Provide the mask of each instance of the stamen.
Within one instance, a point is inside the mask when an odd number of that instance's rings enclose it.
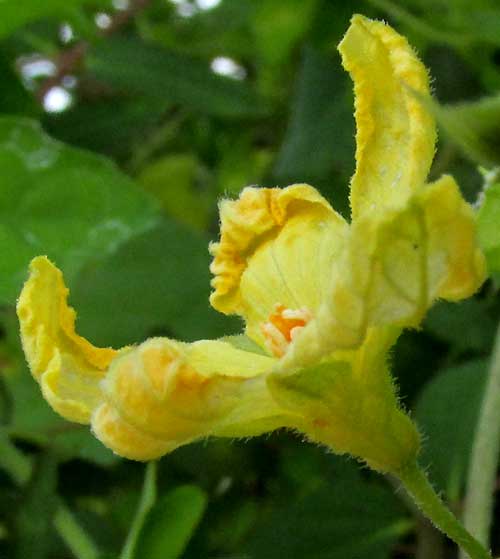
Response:
[[[277,357],[282,357],[286,352],[290,343],[295,339],[297,335],[307,324],[312,319],[312,315],[308,308],[304,307],[300,309],[290,309],[281,304],[276,304],[267,322],[261,324],[260,327],[265,338],[265,342],[269,350]]]
[[[295,319],[296,320],[307,320],[307,318],[310,314],[308,310],[309,309],[303,308],[302,309],[296,310],[287,309],[283,310],[282,315],[284,319],[291,320]]]
[[[273,324],[268,322],[261,325],[261,329],[266,339],[266,344],[268,348],[273,354],[277,356],[281,356],[285,353],[288,346],[288,342],[285,337],[279,329]]]

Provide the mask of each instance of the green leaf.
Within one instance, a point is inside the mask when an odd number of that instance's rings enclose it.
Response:
[[[10,365],[2,370],[1,387],[5,393],[6,406],[4,411],[6,416],[5,430],[16,439],[45,447],[51,447],[61,461],[79,458],[105,467],[115,463],[119,460],[118,456],[101,444],[90,432],[87,426],[72,424],[63,419],[51,409],[41,394],[39,385],[32,376],[27,368],[19,337],[17,318],[13,309],[5,317],[4,325],[12,339],[7,338],[10,361]]]
[[[227,56],[244,59],[252,56],[255,51],[255,42],[248,29],[249,20],[254,10],[253,0],[238,0],[238,2],[221,1],[217,6],[207,10],[200,10],[191,17],[185,18],[176,18],[172,11],[178,11],[171,3],[161,2],[156,2],[155,11],[149,10],[150,17],[138,20],[141,37],[177,51],[199,56],[216,57],[223,53]],[[173,26],[172,20],[176,21]]]
[[[207,228],[211,212],[216,208],[216,200],[213,192],[207,188],[208,172],[203,168],[195,155],[188,153],[180,153],[166,156],[156,160],[144,167],[137,177],[138,182],[149,192],[155,196],[169,215],[197,229],[203,230]]]
[[[314,181],[328,174],[338,165],[348,176],[354,163],[353,124],[349,78],[341,70],[339,60],[330,58],[311,47],[307,47],[303,54],[294,96],[292,101],[290,123],[278,156],[275,173],[281,180],[298,182],[303,181]]]
[[[494,184],[487,189],[484,193],[484,199],[478,214],[478,230],[479,242],[487,260],[488,269],[491,274],[496,275],[500,274],[500,229],[499,225],[500,221],[500,184]]]
[[[482,361],[472,361],[462,365],[445,370],[426,385],[416,405],[415,418],[425,437],[421,460],[424,465],[428,465],[431,477],[439,487],[444,490],[451,501],[458,501],[466,477],[473,438],[486,378],[486,363]]]
[[[494,336],[496,321],[490,313],[490,305],[488,301],[482,300],[470,299],[457,303],[441,302],[430,310],[425,320],[425,328],[438,338],[449,343],[455,351],[463,352],[469,350],[478,352],[490,350]]]
[[[139,342],[152,335],[167,335],[187,340],[216,337],[233,332],[237,329],[237,322],[227,318],[210,308],[208,300],[210,289],[208,239],[173,221],[163,219],[156,228],[132,240],[121,248],[116,254],[100,264],[87,267],[79,276],[72,291],[72,303],[79,312],[78,330],[101,346],[111,345],[116,347]]]
[[[495,45],[500,44],[499,34],[500,28],[499,20],[500,14],[496,0],[478,0],[472,4],[467,0],[454,0],[452,4],[446,0],[387,0],[369,0],[370,4],[374,5],[397,21],[405,24],[416,33],[436,43],[447,43],[458,49],[477,43],[483,46],[489,43]],[[410,10],[406,11],[400,4],[407,5]]]
[[[153,509],[149,513],[139,538],[134,556],[138,558],[159,559],[175,559],[180,557],[202,518],[207,504],[207,498],[205,494],[199,487],[192,485],[184,485],[171,491],[157,502]]]
[[[454,104],[442,105],[434,102],[427,104],[435,114],[439,124],[447,135],[462,151],[473,162],[489,167],[500,163],[500,157],[498,146],[500,139],[500,94],[474,102],[466,102]]]
[[[256,44],[262,58],[271,65],[278,65],[284,61],[297,41],[308,31],[319,4],[318,0],[291,0],[284,2],[280,0],[262,0],[256,4],[253,20],[253,31],[257,40]]]
[[[270,514],[264,516],[250,536],[247,551],[249,557],[261,559],[273,559],[280,556],[292,559],[388,559],[391,548],[400,537],[411,529],[411,523],[405,517],[400,504],[391,490],[376,483],[365,481],[358,475],[338,479],[330,483],[324,482],[293,503],[275,507]]]
[[[17,546],[16,555],[18,559],[32,558],[43,559],[48,556],[49,552],[52,533],[51,527],[53,514],[55,513],[58,502],[56,493],[57,475],[57,464],[50,452],[42,455],[40,460],[34,470],[33,476],[28,485],[23,501],[20,506],[15,519],[15,525],[17,533]]]
[[[70,19],[74,13],[75,9],[86,4],[101,5],[105,4],[104,0],[72,0],[69,2],[66,0],[45,0],[41,2],[37,0],[19,0],[15,2],[7,0],[0,3],[0,39],[4,38],[11,34],[19,28],[29,23],[48,17],[55,18],[61,21]]]
[[[113,38],[99,43],[88,54],[87,67],[97,79],[104,81],[127,95],[141,94],[155,100],[160,99],[166,102],[174,102],[209,115],[229,117],[258,116],[263,114],[264,108],[260,99],[247,82],[235,80],[215,74],[210,69],[210,61],[165,49],[136,39]]]
[[[86,262],[97,260],[116,251],[119,246],[137,234],[151,228],[158,219],[155,204],[109,161],[93,154],[66,146],[47,136],[34,121],[5,117],[0,119],[0,164],[3,170],[0,179],[0,296],[0,302],[13,304],[26,276],[28,262],[34,255],[47,254],[63,270],[69,282]]]
[[[88,427],[69,423],[63,419],[52,410],[42,396],[38,385],[24,365],[18,370],[5,375],[4,379],[13,407],[8,429],[13,436],[19,439],[46,447],[52,447],[61,460],[68,460],[76,457],[103,466],[108,466],[116,462],[120,459],[111,451],[102,445],[91,433]]]
[[[254,140],[250,130],[243,130],[239,129],[227,133],[219,139],[217,176],[216,178],[218,191],[225,196],[229,195],[237,196],[245,185],[260,184],[266,181],[270,166],[273,162],[275,155],[271,150],[259,147],[255,149]]]
[[[48,132],[63,141],[83,148],[102,153],[120,160],[125,160],[130,157],[134,142],[143,142],[150,130],[167,108],[164,101],[155,103],[145,99],[124,99],[92,98],[82,99],[68,110],[61,113],[49,113],[45,115],[43,123]]]
[[[9,59],[3,52],[0,56],[0,73],[2,76],[2,93],[0,97],[0,113],[35,115],[40,110],[34,98],[23,85],[14,69],[14,61]]]

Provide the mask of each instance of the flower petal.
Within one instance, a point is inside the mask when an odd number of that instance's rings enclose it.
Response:
[[[20,323],[22,343],[27,360],[33,375],[40,384],[45,398],[54,409],[67,419],[82,423],[88,423],[92,412],[99,402],[100,391],[98,385],[111,361],[117,354],[116,350],[109,348],[97,348],[75,332],[75,311],[67,305],[68,290],[64,284],[61,272],[45,257],[38,257],[33,259],[30,265],[30,276],[23,289],[17,304],[17,311]]]
[[[237,437],[255,435],[287,424],[289,417],[275,403],[269,393],[265,376],[276,364],[276,360],[261,353],[240,349],[227,341],[201,341],[189,344],[163,338],[153,338],[136,347],[117,350],[96,348],[75,332],[75,311],[67,305],[68,290],[65,286],[61,272],[45,257],[37,257],[31,263],[31,274],[22,291],[18,305],[23,345],[32,373],[41,385],[43,394],[52,407],[65,418],[82,423],[91,423],[95,435],[120,455],[139,460],[151,459],[198,438],[213,435]]]
[[[338,47],[346,70],[350,73],[354,82],[355,100],[355,115],[357,128],[356,171],[351,182],[351,204],[353,219],[367,212],[380,211],[403,204],[416,188],[424,184],[433,158],[436,134],[433,117],[409,89],[429,97],[429,82],[427,71],[405,39],[384,23],[370,20],[360,15],[355,15],[347,32]]]
[[[440,180],[428,185],[410,199],[404,208],[387,212],[381,215],[367,215],[353,222],[349,238],[342,256],[335,262],[331,294],[321,309],[316,320],[304,328],[281,364],[282,369],[293,363],[307,363],[333,351],[357,347],[362,343],[369,329],[375,326],[392,325],[399,328],[417,326],[428,309],[436,299],[442,298],[454,301],[468,297],[476,291],[485,279],[485,264],[483,255],[477,245],[475,217],[473,210],[463,199],[457,185],[450,176],[443,176]]]
[[[175,449],[178,445],[170,441],[164,441],[154,437],[135,427],[122,418],[116,408],[105,402],[100,405],[95,411],[92,417],[92,430],[95,436],[106,446],[111,449],[120,456],[134,460],[143,461],[153,460]]]
[[[92,427],[96,436],[118,453],[131,458],[142,459],[142,438],[147,442],[145,453],[148,458],[157,457],[169,450],[203,437],[212,435],[238,437],[256,435],[287,424],[286,414],[275,404],[268,391],[264,376],[275,365],[275,360],[267,356],[240,350],[223,341],[203,341],[187,344],[163,338],[153,338],[119,356],[112,362],[108,373],[101,384],[104,403],[92,419]],[[127,442],[127,431],[134,432],[133,437]]]
[[[247,326],[246,334],[262,346],[264,339],[260,326],[266,322],[276,305],[297,310],[305,307],[313,313],[318,309],[330,280],[332,263],[339,251],[347,230],[347,224],[315,189],[307,185],[294,185],[284,189],[245,188],[237,201],[223,201],[220,206],[221,224],[220,242],[211,245],[210,250],[214,257],[210,270],[216,277],[211,281],[214,291],[211,296],[211,304],[221,312],[239,314],[245,318]]]

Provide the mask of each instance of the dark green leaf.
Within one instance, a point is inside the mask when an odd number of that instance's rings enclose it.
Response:
[[[490,350],[494,335],[496,322],[489,312],[489,305],[487,301],[481,301],[470,299],[457,303],[442,302],[431,309],[425,321],[425,328],[438,338],[451,344],[454,350],[463,351],[471,350],[479,352]]]
[[[18,533],[16,558],[21,559],[31,558],[42,559],[48,556],[50,545],[52,518],[57,506],[56,486],[57,482],[57,463],[51,454],[47,453],[42,455],[40,460],[34,470],[33,476],[29,483],[23,500],[16,515],[15,525]]]
[[[262,0],[256,4],[253,20],[253,27],[256,38],[260,56],[269,64],[276,65],[283,62],[296,42],[307,32],[319,4],[318,0],[291,0],[284,2],[280,0]]]
[[[208,300],[210,289],[208,242],[206,238],[175,222],[165,219],[153,230],[138,237],[123,247],[114,255],[101,264],[90,266],[81,273],[73,290],[72,302],[79,311],[79,330],[100,345],[111,345],[118,346],[139,342],[151,335],[168,335],[188,340],[215,337],[232,332],[237,328],[236,324],[211,309]]]
[[[290,123],[278,157],[275,173],[280,179],[297,182],[304,181],[313,181],[330,173],[337,163],[348,176],[354,164],[353,125],[350,90],[351,86],[348,76],[341,70],[339,58],[331,59],[315,49],[309,47],[304,50],[291,109]]]
[[[207,502],[206,494],[198,487],[193,485],[187,485],[176,488],[160,499],[148,515],[137,544],[136,550],[134,555],[137,559],[141,558],[156,559],[176,559],[180,557],[203,515]]]
[[[251,0],[237,0],[239,2],[221,1],[217,7],[207,10],[201,10],[192,17],[186,18],[179,18],[171,17],[167,12],[175,10],[171,3],[161,2],[156,2],[156,12],[151,11],[146,25],[141,26],[141,36],[169,48],[196,56],[211,57],[219,56],[223,53],[228,56],[238,59],[254,55],[255,42],[249,28],[249,21],[255,9],[255,2]]]
[[[8,430],[17,438],[46,447],[51,447],[61,459],[65,460],[77,457],[104,466],[109,466],[117,461],[118,457],[105,447],[92,435],[87,427],[70,423],[64,420],[52,410],[42,396],[40,388],[27,369],[23,367],[6,375],[5,382],[13,407]]]
[[[108,99],[95,99],[83,100],[68,110],[58,114],[46,114],[44,120],[44,125],[51,134],[61,140],[84,148],[103,153],[121,160],[129,158],[135,141],[144,141],[144,137],[148,134],[150,127],[156,123],[166,108],[165,102],[152,102],[145,99]]]
[[[105,0],[72,0],[69,2],[66,0],[46,0],[42,1],[34,0],[20,0],[13,2],[8,0],[0,3],[0,38],[6,37],[24,25],[43,18],[54,17],[60,20],[64,20],[71,19],[75,9],[86,4],[101,5],[105,4]]]
[[[96,260],[112,253],[124,242],[136,234],[151,228],[157,220],[156,210],[152,201],[144,194],[108,160],[90,153],[65,146],[44,134],[36,123],[28,120],[5,117],[0,119],[0,165],[3,169],[0,181],[0,302],[13,304],[26,275],[28,261],[35,255],[46,254],[56,262],[71,280],[87,260]]]
[[[435,114],[439,124],[448,136],[463,152],[469,158],[475,163],[487,166],[498,165],[500,161],[499,149],[500,141],[500,95],[473,102],[468,102],[446,105],[435,103],[429,105]]]
[[[422,455],[422,463],[429,466],[430,475],[440,488],[444,490],[451,501],[458,501],[466,476],[473,437],[483,393],[486,376],[486,363],[482,361],[472,361],[466,364],[445,370],[426,385],[416,406],[415,417],[425,437]]]
[[[143,168],[137,179],[144,189],[154,195],[159,201],[168,214],[185,223],[197,229],[205,230],[212,212],[216,209],[216,201],[214,193],[205,188],[200,187],[204,182],[207,187],[207,173],[193,154],[185,153],[178,153],[161,158],[154,161]]]
[[[416,31],[425,35],[434,41],[447,42],[457,47],[464,47],[471,43],[487,43],[500,44],[500,25],[499,21],[500,13],[496,0],[478,0],[472,4],[467,0],[454,0],[450,2],[446,0],[391,0],[369,0],[372,4],[403,21]],[[401,3],[406,5],[420,16],[415,17],[407,13],[397,5]]]
[[[400,505],[391,491],[383,486],[365,481],[358,475],[336,480],[333,484],[324,483],[308,493],[294,504],[275,508],[271,513],[263,518],[250,536],[247,550],[249,559],[272,559],[279,557],[290,559],[387,559],[392,546],[402,534],[408,531],[411,525],[405,518]]]
[[[14,69],[14,64],[4,54],[0,54],[0,74],[2,77],[2,85],[0,99],[0,112],[8,114],[16,114],[33,115],[37,113],[39,109],[33,97],[22,84]],[[1,8],[0,10],[0,19],[1,17]]]
[[[95,77],[113,86],[126,95],[142,94],[155,100],[160,99],[166,102],[174,102],[211,115],[231,117],[254,116],[262,115],[263,109],[262,102],[246,81],[235,80],[217,75],[210,70],[210,61],[192,57],[133,39],[114,38],[100,43],[89,53],[87,66]]]

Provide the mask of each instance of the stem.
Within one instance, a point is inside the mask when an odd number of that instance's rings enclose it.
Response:
[[[405,506],[415,519],[416,536],[416,540],[417,547],[415,555],[415,559],[443,559],[444,554],[442,533],[426,518],[409,493],[405,490],[401,491],[401,484],[399,478],[389,474],[385,477],[395,491],[397,489],[398,495]]]
[[[54,525],[59,535],[68,547],[78,559],[98,559],[99,553],[94,544],[77,522],[71,511],[61,504],[57,509],[53,521]]]
[[[145,475],[142,492],[140,498],[138,507],[123,549],[119,559],[133,559],[135,550],[139,536],[147,516],[149,512],[156,502],[157,494],[156,482],[157,480],[157,461],[151,461],[146,466]]]
[[[7,472],[18,486],[21,486],[28,482],[31,476],[33,466],[29,458],[17,449],[11,442],[3,428],[0,432],[0,467]]]
[[[417,526],[417,550],[415,555],[415,559],[443,559],[444,555],[443,536],[427,518],[419,518]]]
[[[415,463],[404,469],[399,476],[403,484],[416,503],[422,511],[435,525],[438,528],[467,552],[472,559],[493,559],[490,554],[462,525],[446,506],[434,490],[429,482],[425,473]]]
[[[471,461],[468,474],[464,514],[464,526],[484,545],[488,545],[492,517],[494,488],[500,449],[500,416],[498,412],[500,408],[500,325],[496,337],[495,345],[490,366],[472,449]],[[462,553],[461,558],[468,557]]]

